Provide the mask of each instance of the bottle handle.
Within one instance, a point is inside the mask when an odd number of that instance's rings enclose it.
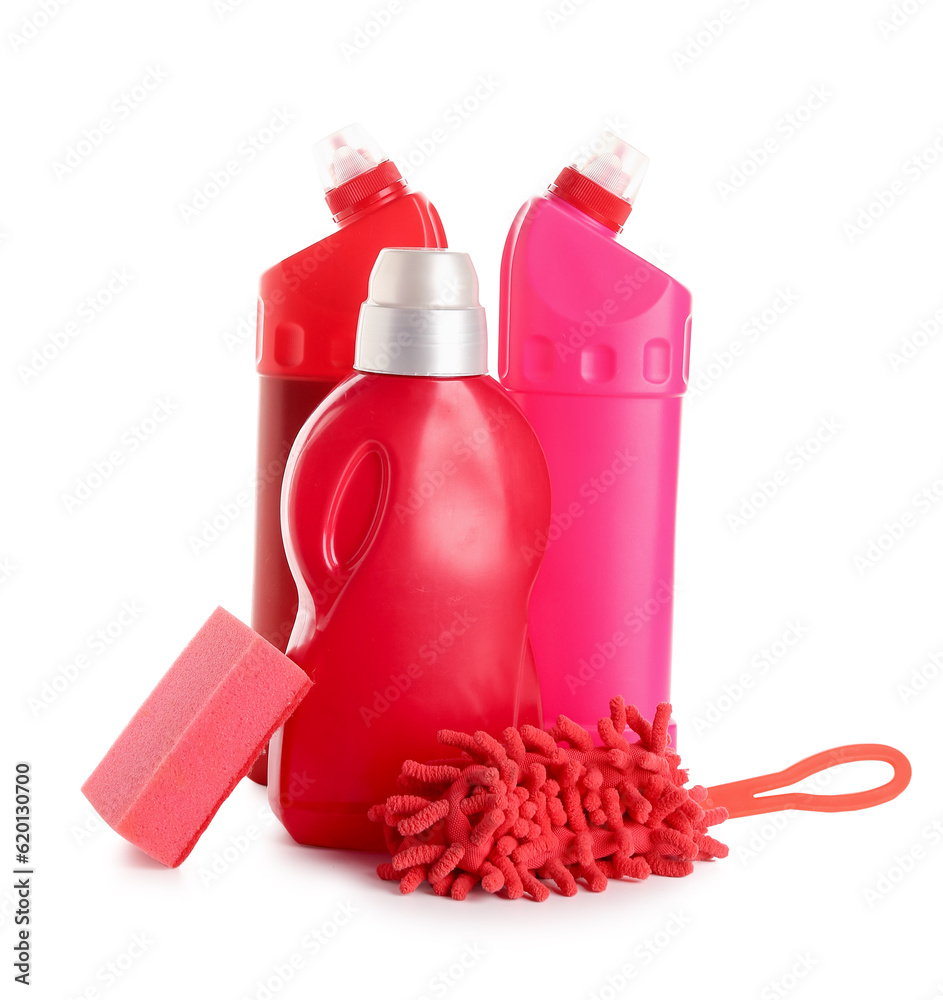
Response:
[[[331,573],[337,575],[350,574],[366,553],[378,532],[388,500],[390,489],[391,461],[386,448],[377,440],[370,440],[355,449],[347,461],[334,487],[322,536],[322,556],[325,565]],[[338,554],[336,540],[339,519],[341,518],[347,493],[353,479],[363,463],[375,457],[380,467],[379,493],[375,498],[375,506],[369,526],[352,551],[345,554]]]
[[[892,800],[908,786],[912,772],[911,764],[905,755],[897,749],[881,744],[856,744],[838,747],[812,755],[779,772],[714,786],[708,789],[702,808],[725,807],[730,818],[763,814],[787,809],[827,812],[852,811],[871,807]],[[891,764],[894,769],[893,777],[883,785],[855,793],[827,795],[798,792],[756,797],[757,793],[775,790],[837,765],[857,761],[879,761]]]
[[[355,421],[333,420],[324,425],[312,415],[297,437],[287,464],[281,495],[281,518],[285,551],[299,590],[323,594],[322,611],[335,600],[378,534],[389,499],[391,476],[391,458],[384,445],[376,440],[363,440],[361,426]],[[372,499],[373,509],[365,519],[362,537],[345,539],[346,551],[337,544],[338,528],[345,518],[351,497],[350,488],[363,462],[372,459],[379,465],[378,495]],[[367,384],[363,375],[360,382],[349,378],[342,399],[349,400]]]

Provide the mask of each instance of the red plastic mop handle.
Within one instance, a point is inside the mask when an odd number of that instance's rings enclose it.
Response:
[[[721,806],[726,808],[730,818],[761,814],[790,809],[829,812],[858,810],[887,802],[899,795],[909,783],[912,772],[911,764],[904,754],[892,747],[879,744],[854,744],[835,748],[815,754],[779,772],[711,787],[702,806],[706,808]],[[856,761],[881,761],[893,765],[894,776],[882,786],[854,793],[827,795],[793,792],[778,795],[755,797],[757,793],[775,790],[837,765]]]

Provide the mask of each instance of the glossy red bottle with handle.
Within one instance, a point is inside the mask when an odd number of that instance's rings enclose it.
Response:
[[[382,850],[382,830],[365,818],[368,807],[392,793],[402,759],[435,757],[439,728],[500,730],[509,725],[538,722],[536,676],[527,651],[527,605],[538,567],[523,556],[536,530],[547,530],[550,514],[549,474],[541,447],[519,408],[486,371],[483,313],[477,303],[477,280],[466,255],[443,251],[384,250],[377,261],[358,336],[357,374],[338,386],[305,424],[289,459],[281,505],[286,547],[300,595],[299,611],[287,652],[314,680],[314,688],[270,745],[269,792],[273,809],[296,841],[323,846]]]

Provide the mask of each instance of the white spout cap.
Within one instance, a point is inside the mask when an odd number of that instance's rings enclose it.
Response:
[[[603,148],[592,155],[581,168],[577,168],[584,176],[600,185],[613,194],[629,203],[633,204],[649,164],[649,158],[612,132],[606,131],[602,135]]]
[[[380,251],[370,275],[368,297],[361,307],[353,366],[357,371],[415,376],[454,377],[481,375],[487,373],[487,340],[485,314],[480,304],[477,275],[468,253],[437,249],[385,248]]]
[[[347,126],[318,141],[314,147],[319,176],[326,192],[372,169],[388,158],[380,147],[361,125],[355,123]]]

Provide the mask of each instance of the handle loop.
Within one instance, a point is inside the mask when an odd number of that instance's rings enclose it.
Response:
[[[895,748],[879,744],[855,744],[835,748],[812,755],[779,772],[715,786],[708,789],[707,798],[701,805],[706,808],[721,806],[727,809],[730,818],[755,815],[790,809],[826,812],[852,811],[871,807],[892,800],[908,786],[912,772],[911,764],[905,755]],[[775,790],[837,765],[857,761],[879,761],[891,764],[895,773],[888,782],[875,788],[853,793],[830,795],[790,792],[779,795],[756,797],[757,793]]]
[[[349,576],[366,553],[378,533],[389,498],[391,478],[391,460],[386,448],[379,441],[369,440],[357,447],[348,460],[335,486],[324,526],[322,538],[322,558],[332,576]],[[363,464],[373,458],[377,459],[380,477],[378,495],[371,502],[374,508],[366,531],[350,552],[337,553],[337,534],[339,521],[343,515],[351,484]]]

